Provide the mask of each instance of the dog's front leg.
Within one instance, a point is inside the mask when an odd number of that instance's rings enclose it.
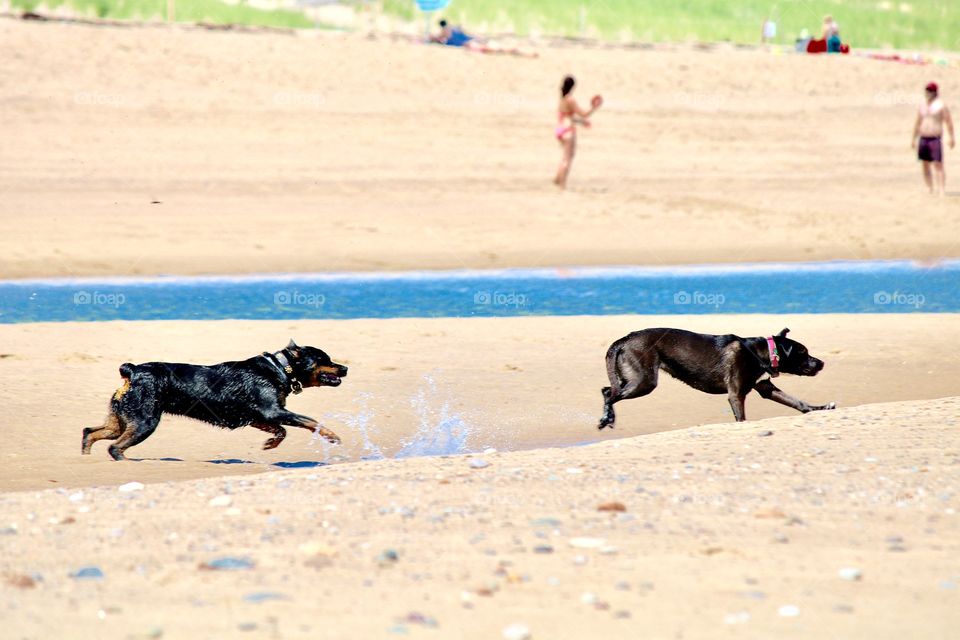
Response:
[[[746,420],[745,415],[745,396],[738,390],[731,390],[728,394],[728,400],[733,412],[736,421],[741,422]]]
[[[836,408],[836,403],[832,402],[824,405],[811,405],[800,399],[791,396],[777,387],[768,379],[760,380],[754,387],[763,398],[768,399],[792,408],[803,413],[821,410],[831,410]]]
[[[341,444],[341,439],[337,434],[321,425],[315,419],[285,410],[280,413],[280,418],[283,424],[294,426],[310,430],[317,433],[333,444]]]

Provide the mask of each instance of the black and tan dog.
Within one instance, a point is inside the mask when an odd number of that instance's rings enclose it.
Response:
[[[277,447],[287,435],[283,425],[293,426],[315,431],[332,443],[339,443],[341,438],[311,418],[288,411],[285,407],[287,395],[299,393],[303,387],[338,386],[347,374],[347,367],[333,362],[324,351],[308,346],[300,347],[291,340],[286,348],[276,353],[267,353],[242,361],[226,362],[209,366],[176,363],[152,362],[136,365],[127,362],[119,367],[124,382],[110,400],[110,411],[102,427],[83,429],[82,454],[89,454],[92,446],[98,440],[117,440],[108,449],[114,460],[126,459],[123,451],[142,442],[155,431],[163,413],[185,416],[229,429],[251,426],[273,435],[263,445],[264,450]]]
[[[604,410],[598,428],[612,427],[615,421],[614,403],[647,395],[657,387],[659,369],[703,392],[714,394],[726,394],[737,422],[745,420],[745,396],[754,389],[763,397],[803,412],[834,409],[835,403],[814,406],[785,393],[775,386],[769,378],[759,379],[765,374],[775,377],[781,373],[813,377],[824,368],[823,361],[810,355],[804,345],[786,337],[789,329],[784,328],[777,336],[744,338],[733,335],[715,335],[695,333],[679,329],[655,328],[632,333],[612,343],[606,354],[607,371],[611,386],[603,388]]]

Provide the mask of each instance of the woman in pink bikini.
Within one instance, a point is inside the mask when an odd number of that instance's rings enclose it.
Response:
[[[565,188],[567,179],[576,150],[576,125],[581,124],[586,127],[590,126],[589,118],[602,104],[602,98],[598,94],[591,99],[591,110],[585,111],[580,108],[571,94],[575,85],[575,79],[571,76],[565,76],[561,88],[561,95],[558,108],[558,120],[555,132],[556,137],[562,147],[563,155],[554,181],[561,189]]]

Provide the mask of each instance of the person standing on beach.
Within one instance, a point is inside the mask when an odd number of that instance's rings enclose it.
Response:
[[[558,107],[558,121],[555,131],[555,135],[562,148],[563,154],[554,182],[558,186],[564,190],[576,149],[576,125],[581,124],[586,127],[590,126],[589,118],[602,104],[602,98],[598,94],[591,99],[591,108],[585,111],[579,107],[572,95],[576,83],[574,77],[569,75],[564,78],[561,88],[561,95]]]
[[[931,194],[938,193],[945,196],[945,173],[943,163],[942,137],[945,124],[950,137],[949,144],[951,150],[955,145],[953,122],[949,110],[940,98],[937,83],[931,82],[925,87],[925,102],[920,105],[914,127],[912,139],[912,147],[918,150],[918,158],[922,163],[924,181]]]

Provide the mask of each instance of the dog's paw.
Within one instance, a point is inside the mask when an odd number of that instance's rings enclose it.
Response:
[[[276,448],[283,440],[283,438],[272,438],[265,441],[262,447],[263,450],[268,450]]]
[[[341,444],[341,438],[335,433],[330,430],[323,427],[321,427],[317,430],[319,434],[332,444]]]
[[[831,402],[827,404],[824,407],[825,410],[832,410],[837,408],[837,403],[835,402]]]

